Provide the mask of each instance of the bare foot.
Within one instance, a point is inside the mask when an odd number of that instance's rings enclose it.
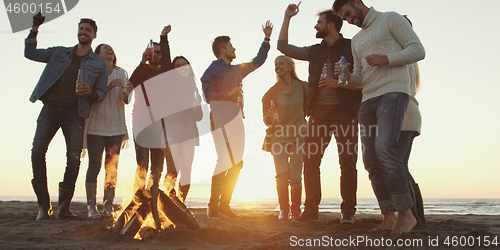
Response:
[[[396,216],[394,211],[392,211],[385,214],[383,214],[383,221],[380,225],[369,231],[380,231],[378,230],[390,231],[395,229],[397,221]]]
[[[417,222],[411,211],[411,209],[407,209],[407,210],[399,212],[398,218],[396,226],[392,232],[396,234],[408,233],[409,232],[416,226]]]

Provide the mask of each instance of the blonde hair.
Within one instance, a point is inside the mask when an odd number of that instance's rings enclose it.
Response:
[[[284,55],[280,55],[276,57],[275,61],[279,58],[284,58],[288,65],[292,67],[292,70],[290,72],[292,78],[300,81],[300,80],[297,75],[296,72],[295,68],[295,64],[294,60],[290,57]],[[277,75],[277,81],[281,80],[280,79],[279,75],[278,77]]]

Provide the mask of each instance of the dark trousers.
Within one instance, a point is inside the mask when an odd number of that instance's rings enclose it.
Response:
[[[74,187],[76,181],[78,176],[80,164],[80,157],[83,146],[84,125],[85,119],[78,116],[78,111],[48,105],[44,105],[39,115],[37,122],[37,127],[33,141],[32,156],[33,183],[47,183],[47,177],[46,154],[50,143],[57,131],[61,128],[66,142],[66,155],[67,159],[63,182],[67,186]]]
[[[306,197],[305,204],[305,212],[317,213],[319,209],[319,205],[321,201],[321,189],[320,166],[323,155],[330,142],[332,136],[334,134],[337,144],[340,168],[340,187],[342,200],[341,207],[341,212],[355,213],[356,209],[357,175],[356,162],[357,162],[358,130],[358,117],[347,117],[342,110],[340,105],[316,105],[311,115],[308,126],[308,134],[305,140],[304,171],[304,180]]]
[[[86,176],[86,183],[97,183],[97,178],[100,171],[102,165],[103,151],[105,150],[106,153],[105,158],[105,186],[115,187],[117,182],[117,171],[120,151],[123,138],[123,135],[113,136],[106,136],[92,135],[88,134],[87,137],[87,143],[89,159],[89,165]]]
[[[157,169],[159,173],[158,179],[160,177],[163,167],[163,162],[164,156],[161,148],[154,149],[146,148],[140,146],[136,144],[135,146],[136,152],[137,169],[136,171],[134,185],[134,190],[141,189],[146,189],[146,180],[147,174],[149,167],[149,160],[151,157],[151,173],[155,173]],[[153,184],[148,182],[148,188]],[[152,180],[152,178],[149,179]]]

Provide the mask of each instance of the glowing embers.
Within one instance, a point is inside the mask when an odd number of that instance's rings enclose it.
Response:
[[[183,202],[180,201],[176,195],[174,188],[167,194],[162,190],[158,190],[157,204],[154,204],[151,191],[139,189],[135,194],[132,200],[119,217],[115,223],[113,230],[129,237],[146,238],[155,234],[162,229],[173,226],[174,228],[180,224],[185,224],[189,229],[196,230],[200,227],[195,217],[188,209]],[[153,216],[156,210],[158,216]],[[138,236],[139,229],[141,231]]]

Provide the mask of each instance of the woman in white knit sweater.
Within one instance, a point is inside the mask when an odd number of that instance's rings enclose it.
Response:
[[[420,78],[418,64],[415,63],[408,66],[410,79],[410,92],[408,105],[405,113],[401,131],[398,142],[398,147],[402,160],[407,172],[407,176],[412,197],[414,203],[414,207],[412,207],[412,212],[417,221],[417,225],[421,225],[426,224],[426,220],[424,214],[423,201],[420,189],[418,185],[409,171],[408,163],[413,141],[415,137],[419,136],[421,131],[422,117],[418,106],[419,104],[415,97],[420,85]],[[412,27],[412,23],[406,15],[402,15],[407,19]]]
[[[398,142],[398,147],[402,160],[407,172],[407,176],[412,197],[414,201],[414,207],[412,207],[412,211],[417,221],[417,225],[427,224],[424,215],[422,196],[418,184],[417,184],[409,171],[408,163],[413,141],[416,136],[420,135],[422,119],[420,111],[418,107],[418,102],[415,97],[417,91],[419,86],[419,72],[417,63],[408,66],[410,77],[410,92],[408,105],[405,113],[401,131]]]
[[[128,139],[127,130],[125,120],[125,111],[124,107],[129,101],[128,95],[133,88],[129,82],[127,72],[123,69],[116,66],[116,57],[111,46],[104,44],[100,44],[95,48],[95,53],[104,59],[108,67],[108,78],[107,93],[103,102],[92,104],[90,115],[85,124],[84,147],[88,150],[89,158],[89,165],[86,176],[86,189],[88,212],[88,217],[93,218],[101,218],[101,214],[97,211],[96,202],[97,178],[101,167],[103,151],[106,150],[105,163],[105,168],[106,174],[104,186],[104,195],[103,199],[104,207],[103,213],[107,216],[112,216],[112,205],[115,194],[115,188],[117,181],[117,170],[120,151]]]

